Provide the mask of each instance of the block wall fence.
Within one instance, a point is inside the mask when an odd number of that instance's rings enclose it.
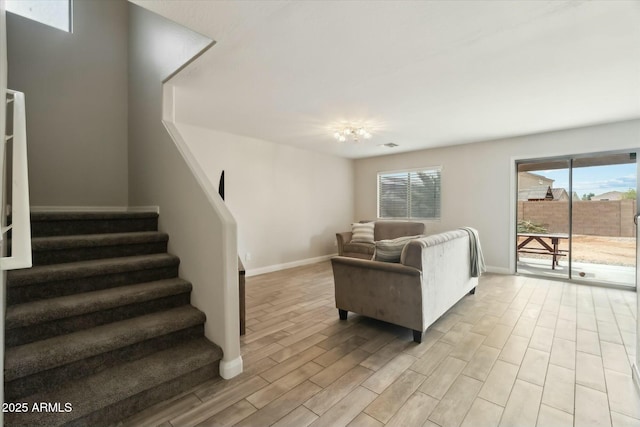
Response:
[[[635,237],[635,227],[633,220],[636,210],[636,200],[619,200],[617,201],[573,201],[573,234],[618,237]],[[569,227],[568,214],[569,210],[568,201],[518,201],[517,220],[525,220],[545,227],[549,233],[568,233]]]

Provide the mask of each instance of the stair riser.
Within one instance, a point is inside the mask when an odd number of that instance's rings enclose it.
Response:
[[[84,219],[70,220],[32,221],[31,228],[33,237],[94,234],[114,233],[148,231],[157,231],[157,218],[136,218],[134,219],[88,220]]]
[[[115,424],[115,423],[135,414],[155,404],[159,403],[188,390],[204,382],[215,378],[219,378],[219,360],[179,378],[164,383],[154,388],[117,403],[111,406],[95,412],[85,417],[75,420],[63,425],[67,427],[82,427],[96,425],[104,425],[106,419]]]
[[[41,251],[33,250],[33,264],[34,266],[83,261],[100,259],[163,253],[167,253],[167,241],[162,242],[154,242],[139,244],[94,247]]]
[[[5,383],[5,401],[11,401],[35,393],[57,388],[70,381],[99,372],[122,363],[139,359],[180,344],[194,338],[201,337],[204,333],[204,325],[198,325],[178,331],[88,358],[83,359],[69,364],[13,380]]]
[[[13,347],[60,335],[74,332],[114,322],[185,305],[190,304],[190,291],[179,294],[142,302],[86,314],[28,326],[6,330],[5,343],[6,347]]]
[[[85,278],[39,283],[33,285],[11,286],[11,282],[9,279],[9,285],[7,289],[7,305],[17,304],[44,299],[81,293],[138,283],[167,279],[177,277],[178,273],[178,264],[172,264],[162,267],[154,268],[143,270],[129,271]]]

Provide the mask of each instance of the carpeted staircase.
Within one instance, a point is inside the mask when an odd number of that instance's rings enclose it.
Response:
[[[204,338],[205,315],[190,304],[191,284],[178,277],[179,258],[167,253],[168,236],[157,231],[158,214],[153,213],[32,213],[32,232],[33,268],[8,272],[5,335],[5,403],[26,403],[27,413],[5,412],[5,425],[107,425],[219,375],[218,368],[222,353],[219,347]]]

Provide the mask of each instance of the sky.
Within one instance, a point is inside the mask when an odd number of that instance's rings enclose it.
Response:
[[[607,166],[595,166],[578,168],[574,168],[573,185],[573,190],[581,197],[585,194],[592,193],[596,195],[611,191],[618,191],[625,192],[631,188],[636,189],[637,183],[637,167],[635,163],[630,164],[626,164]],[[568,169],[555,169],[557,170],[537,171],[532,172],[555,180],[553,187],[569,190],[569,174]]]

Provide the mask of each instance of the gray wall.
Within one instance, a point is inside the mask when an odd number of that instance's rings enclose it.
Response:
[[[30,191],[32,205],[49,206],[122,206],[127,204],[127,2],[123,0],[96,1],[74,0],[74,33],[68,33],[7,12],[9,79],[9,87],[24,92],[26,96]]]
[[[248,275],[258,274],[337,253],[335,233],[349,230],[353,217],[353,160],[331,156],[276,143],[178,123],[178,128],[209,180],[217,188],[221,170],[225,171],[225,200],[238,224],[238,248]],[[180,99],[178,86],[175,105],[180,109]],[[246,258],[247,253],[251,253],[251,259]]]
[[[179,25],[133,4],[129,4],[129,200],[131,206],[158,205],[160,209],[159,229],[170,234],[169,251],[181,258],[180,276],[193,284],[191,303],[206,313],[205,335],[223,348],[225,359],[239,357],[237,268],[234,273],[236,284],[232,290],[226,289],[225,264],[225,238],[223,221],[217,214],[162,122],[162,81],[174,71],[210,44],[210,40]],[[233,331],[236,354],[232,345],[228,345],[226,327]],[[237,303],[225,307],[226,291],[236,292],[230,298]],[[224,317],[230,312],[229,318]]]
[[[515,238],[512,234],[514,228],[513,217],[515,213],[515,177],[514,160],[624,149],[638,149],[640,145],[640,120],[587,127],[471,144],[439,148],[395,155],[364,159],[355,161],[355,209],[356,219],[376,218],[377,212],[377,190],[376,177],[378,172],[434,166],[442,166],[442,221],[427,223],[427,234],[464,226],[471,226],[479,230],[487,265],[500,272],[508,273],[516,256],[511,249]]]

